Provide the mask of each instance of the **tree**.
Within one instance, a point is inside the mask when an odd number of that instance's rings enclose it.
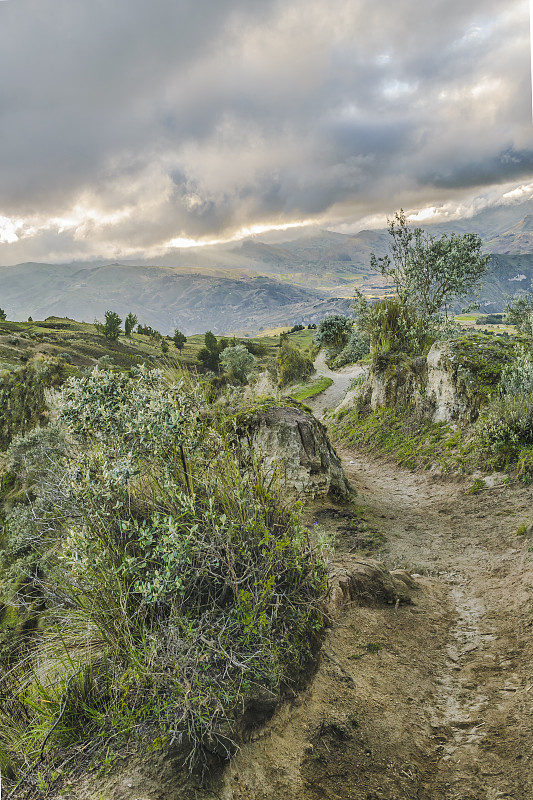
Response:
[[[219,362],[220,354],[229,344],[229,340],[224,338],[218,341],[216,337],[211,331],[207,331],[204,336],[205,345],[198,353],[197,357],[199,361],[201,361],[205,368],[217,373],[219,369]]]
[[[175,329],[173,337],[173,341],[177,349],[181,352],[187,340],[186,336],[178,329]]]
[[[401,208],[388,223],[388,231],[392,238],[391,252],[392,260],[389,255],[379,258],[372,253],[370,259],[372,268],[378,271],[393,284],[397,296],[401,304],[409,306],[425,321],[438,324],[447,319],[453,302],[475,290],[488,269],[489,256],[481,255],[482,239],[474,233],[444,235],[437,239],[419,228],[410,229],[404,212]]]
[[[204,342],[207,349],[212,352],[218,352],[218,342],[216,337],[211,331],[207,331],[204,336]]]
[[[137,316],[131,312],[129,312],[124,321],[125,335],[130,338],[134,329],[137,324],[138,320]]]
[[[513,298],[507,303],[506,310],[506,321],[515,325],[520,332],[529,338],[533,338],[533,293],[530,293]]]
[[[101,327],[101,331],[105,338],[112,341],[118,339],[120,332],[121,319],[117,313],[112,311],[105,311],[105,322]]]
[[[5,313],[4,309],[0,308],[0,321],[5,321],[7,318],[6,311]]]
[[[315,337],[315,343],[320,346],[325,346],[337,352],[343,349],[347,342],[351,332],[354,320],[342,315],[336,314],[327,316],[320,322]]]
[[[220,363],[224,370],[241,383],[245,383],[256,362],[256,358],[252,355],[244,345],[238,345],[226,347],[220,356]]]
[[[276,364],[278,373],[279,385],[284,386],[300,381],[305,380],[316,371],[311,359],[304,354],[301,350],[290,342],[287,334],[282,334],[280,338],[280,346]]]

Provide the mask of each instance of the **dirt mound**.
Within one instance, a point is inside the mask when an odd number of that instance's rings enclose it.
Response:
[[[331,610],[339,612],[349,601],[355,601],[360,605],[373,605],[381,603],[397,604],[404,603],[411,603],[413,591],[417,589],[417,585],[406,570],[397,570],[390,572],[381,564],[376,561],[358,559],[353,556],[344,558],[342,563],[336,564],[330,576],[330,595],[328,604]]]

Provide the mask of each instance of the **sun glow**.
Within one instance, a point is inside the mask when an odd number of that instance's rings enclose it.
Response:
[[[125,209],[116,211],[109,213],[102,212],[82,205],[76,205],[68,216],[62,217],[57,217],[49,219],[43,228],[57,228],[58,233],[62,233],[69,230],[75,230],[76,234],[83,235],[88,231],[98,227],[102,227],[117,224],[130,216],[130,209]]]
[[[417,222],[430,220],[434,218],[439,216],[442,210],[432,206],[420,210],[416,213],[410,214],[407,219],[412,222]]]
[[[282,231],[291,229],[305,227],[314,224],[314,220],[303,220],[298,222],[278,224],[259,223],[243,227],[230,237],[214,239],[196,239],[181,237],[177,237],[172,239],[165,244],[169,247],[183,248],[211,246],[221,244],[227,244],[247,238],[256,235],[273,231]]]

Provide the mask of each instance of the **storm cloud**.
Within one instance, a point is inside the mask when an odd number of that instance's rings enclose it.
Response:
[[[174,239],[226,239],[245,228],[308,221],[344,227],[370,214],[389,213],[400,206],[416,208],[446,202],[532,180],[533,168],[528,4],[522,0],[398,0],[193,0],[8,0],[0,5],[0,263],[155,252]]]

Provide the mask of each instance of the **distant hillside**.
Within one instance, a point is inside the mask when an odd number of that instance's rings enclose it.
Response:
[[[78,268],[68,265],[24,264],[1,268],[1,304],[10,319],[45,318],[50,315],[71,317],[91,322],[96,318],[102,319],[105,311],[111,309],[123,316],[133,310],[141,321],[167,334],[177,327],[187,334],[212,330],[216,333],[239,331],[257,331],[267,327],[317,322],[328,312],[350,313],[350,300],[329,298],[323,293],[264,276],[235,271],[179,269],[111,264]]]
[[[502,254],[493,254],[491,258],[490,269],[484,281],[480,296],[482,309],[491,312],[503,311],[509,297],[528,291],[533,290],[533,253],[508,255]]]
[[[351,297],[357,287],[370,298],[382,296],[386,288],[383,278],[370,269],[371,253],[381,256],[388,252],[390,238],[386,230],[363,230],[353,235],[321,231],[284,241],[261,241],[255,236],[237,244],[167,251],[156,266],[145,260],[111,264],[99,262],[55,265],[31,263],[0,267],[0,305],[11,319],[44,318],[51,315],[68,316],[92,322],[110,308],[123,316],[132,309],[142,322],[167,333],[178,327],[187,334],[204,332],[210,328],[216,333],[257,332],[264,328],[318,322],[328,313],[351,313]],[[482,237],[486,252],[492,253],[491,268],[481,292],[482,307],[488,311],[503,311],[508,297],[532,288],[533,274],[533,200],[486,209],[471,218],[438,225],[421,224],[431,234],[476,232]]]

